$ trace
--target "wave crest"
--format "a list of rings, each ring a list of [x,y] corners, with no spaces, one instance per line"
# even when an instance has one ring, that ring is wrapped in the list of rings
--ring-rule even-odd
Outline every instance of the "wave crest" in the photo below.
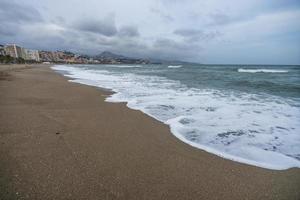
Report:
[[[168,68],[181,68],[183,66],[181,65],[169,65]]]
[[[268,69],[245,69],[241,68],[237,70],[239,71],[237,72],[252,73],[288,73],[288,71],[286,70]]]
[[[190,88],[178,81],[169,79],[165,77],[121,72],[110,72],[109,70],[97,69],[89,69],[72,66],[57,65],[51,68],[57,71],[61,71],[66,76],[72,78],[71,82],[75,82],[109,89],[115,92],[105,100],[111,102],[127,102],[127,106],[132,109],[139,110],[152,117],[170,126],[171,131],[177,138],[190,145],[225,158],[240,162],[271,169],[287,169],[293,167],[300,167],[300,134],[299,136],[300,125],[299,106],[293,106],[294,102],[281,97],[262,94],[238,93],[212,89]]]

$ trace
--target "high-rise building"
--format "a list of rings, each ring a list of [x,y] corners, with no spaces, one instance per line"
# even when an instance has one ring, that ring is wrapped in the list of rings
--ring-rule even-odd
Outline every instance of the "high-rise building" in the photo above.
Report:
[[[40,61],[39,52],[36,50],[34,50],[22,48],[22,58],[26,59],[24,60],[29,60]]]
[[[7,45],[5,46],[5,50],[6,54],[11,56],[12,57],[17,58],[21,58],[22,56],[22,51],[21,47],[18,46],[14,44],[10,44],[12,45]]]
[[[27,49],[26,49],[22,47],[21,48],[21,53],[20,57],[26,60],[28,59],[26,59],[27,57]]]
[[[0,45],[0,55],[2,56],[6,55],[5,50],[3,45]]]

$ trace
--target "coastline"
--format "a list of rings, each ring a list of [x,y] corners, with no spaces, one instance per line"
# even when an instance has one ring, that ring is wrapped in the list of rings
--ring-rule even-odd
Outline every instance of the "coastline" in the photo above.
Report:
[[[0,135],[2,143],[0,154],[1,160],[1,184],[4,192],[0,195],[0,199],[8,197],[30,199],[165,199],[299,199],[300,171],[294,168],[282,171],[276,171],[264,169],[227,160],[185,144],[172,135],[168,126],[157,121],[139,111],[131,110],[123,103],[109,103],[104,101],[109,92],[93,87],[70,82],[64,77],[53,71],[47,66],[18,67],[14,70],[1,70],[6,74],[0,73]]]

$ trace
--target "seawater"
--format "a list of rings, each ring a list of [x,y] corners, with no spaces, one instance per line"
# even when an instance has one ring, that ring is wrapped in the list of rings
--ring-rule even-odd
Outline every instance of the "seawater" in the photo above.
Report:
[[[68,77],[74,82],[110,89],[116,92],[105,100],[111,102],[127,102],[128,108],[140,110],[150,116],[170,126],[171,132],[182,141],[195,147],[228,159],[265,168],[281,170],[293,167],[300,167],[300,66],[267,66],[261,65],[257,66],[237,65],[75,65],[57,65],[52,68]]]

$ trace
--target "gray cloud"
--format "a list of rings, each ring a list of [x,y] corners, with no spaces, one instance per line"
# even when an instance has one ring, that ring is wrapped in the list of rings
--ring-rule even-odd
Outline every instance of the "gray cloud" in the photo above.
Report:
[[[13,43],[17,41],[18,36],[21,32],[21,26],[31,24],[35,24],[43,21],[43,19],[39,12],[36,9],[26,5],[15,2],[17,1],[11,0],[1,0],[0,3],[0,42],[5,44],[6,43]]]
[[[65,19],[61,16],[56,16],[55,18],[51,20],[52,23],[61,25],[65,25],[66,23]]]
[[[34,8],[23,4],[17,3],[13,0],[1,0],[0,3],[0,19],[1,23],[21,23],[38,22],[43,21],[43,19],[39,12]]]
[[[203,31],[194,29],[178,29],[174,31],[174,35],[175,34],[186,37],[195,36],[199,36],[197,35],[203,34]]]
[[[20,30],[19,29],[18,26],[14,25],[15,24],[7,23],[4,22],[0,24],[0,36],[3,37],[7,37],[11,36],[9,37],[16,35],[16,32]]]
[[[171,22],[175,20],[174,19],[171,15],[167,14],[161,10],[157,8],[150,8],[150,11],[156,15],[157,15],[165,21],[167,22]]]
[[[158,58],[163,59],[172,60],[176,59],[177,60],[190,60],[195,57],[199,55],[199,53],[202,49],[202,47],[196,43],[192,43],[180,42],[170,39],[166,38],[158,38],[153,44],[152,48],[150,48],[151,55]]]
[[[261,60],[268,59],[272,63],[272,57],[277,54],[273,49],[282,49],[282,62],[291,63],[299,63],[299,56],[295,56],[295,51],[299,51],[299,33],[299,3],[295,0],[280,0],[274,5],[272,0],[268,0],[261,2],[251,0],[220,2],[216,0],[209,1],[177,0],[144,0],[137,10],[134,0],[125,3],[121,0],[97,1],[91,6],[81,1],[73,1],[72,9],[68,9],[71,3],[65,1],[55,0],[42,0],[37,5],[36,0],[0,0],[0,43],[15,43],[28,48],[50,50],[69,50],[76,53],[93,54],[106,50],[133,57],[156,58],[173,60],[178,59],[189,61],[210,62],[247,62],[250,46],[257,58],[262,54],[255,53],[259,49],[269,49],[268,55],[261,56]],[[229,48],[238,49],[242,52],[238,58],[235,54],[227,54]],[[36,9],[48,7],[41,12]],[[204,55],[208,60],[203,61]],[[281,41],[277,40],[280,34]],[[258,30],[255,34],[252,30]],[[115,16],[108,13],[113,12]],[[265,23],[269,26],[264,27]]]
[[[124,26],[120,28],[119,33],[120,36],[131,37],[136,37],[140,35],[140,34],[137,27],[135,26]]]
[[[209,15],[210,18],[212,22],[211,21],[211,25],[222,25],[229,24],[231,22],[236,21],[233,19],[228,15],[224,13],[219,11],[220,12],[214,12],[210,14]]]
[[[230,15],[230,14],[223,11],[217,10],[219,11],[211,12],[212,13],[208,14],[208,17],[210,20],[209,26],[221,26],[230,25],[236,23],[245,23],[245,22],[253,20],[254,18],[258,16],[258,13],[253,12],[251,13],[241,13],[238,15]]]
[[[117,29],[115,23],[114,17],[111,15],[110,15],[105,18],[101,20],[93,19],[82,19],[76,22],[73,26],[74,28],[79,30],[84,31],[90,32],[102,35],[109,37],[113,36],[117,34]]]
[[[191,42],[202,41],[209,41],[217,38],[221,36],[222,34],[218,31],[211,31],[205,32],[201,30],[195,29],[178,29],[173,32],[173,33],[182,37],[187,41]]]

